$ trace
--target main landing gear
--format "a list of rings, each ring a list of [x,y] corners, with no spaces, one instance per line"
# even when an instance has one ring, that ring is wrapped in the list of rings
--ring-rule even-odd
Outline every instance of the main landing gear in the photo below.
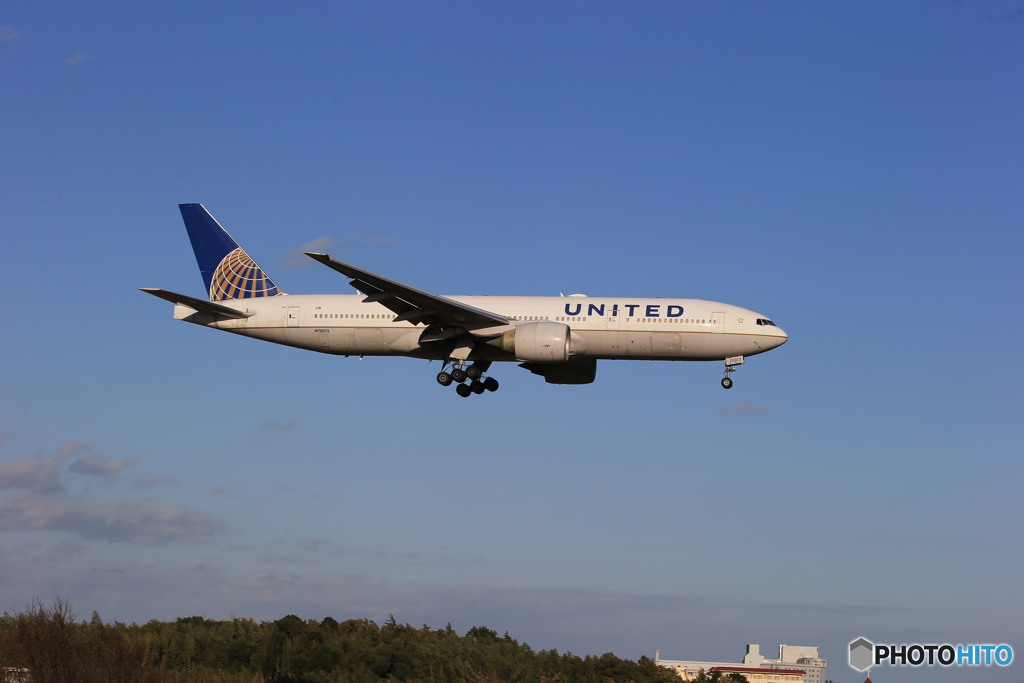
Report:
[[[490,365],[489,361],[480,362],[464,367],[464,361],[458,361],[450,372],[443,370],[437,375],[437,382],[443,386],[450,386],[454,381],[457,385],[456,392],[459,396],[468,397],[473,394],[482,394],[486,391],[496,392],[500,385],[497,380],[492,377],[483,378],[483,373]],[[469,379],[469,384],[464,382]]]

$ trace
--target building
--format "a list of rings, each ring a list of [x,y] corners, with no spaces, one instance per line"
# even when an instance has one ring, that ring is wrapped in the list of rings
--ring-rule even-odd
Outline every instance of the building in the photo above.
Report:
[[[0,668],[0,682],[5,683],[29,683],[31,677],[27,668],[5,667]]]
[[[747,653],[744,657],[743,664],[772,668],[783,668],[802,669],[805,673],[804,679],[805,683],[826,683],[827,677],[827,661],[819,657],[818,647],[814,647],[779,645],[779,659],[766,659],[759,653],[759,645],[750,643],[747,647]]]
[[[683,680],[693,680],[702,669],[707,673],[717,669],[726,672],[739,672],[751,679],[748,674],[758,670],[775,671],[773,675],[784,676],[781,678],[758,678],[757,681],[784,681],[788,680],[792,683],[795,679],[786,679],[781,671],[799,671],[801,683],[827,683],[827,661],[819,657],[818,647],[780,645],[778,658],[772,659],[766,658],[760,653],[758,644],[748,644],[746,654],[741,663],[702,661],[664,660],[660,658],[660,651],[656,651],[656,663],[667,668],[675,669]]]
[[[733,673],[739,673],[746,677],[749,683],[772,682],[804,683],[805,679],[805,672],[801,669],[769,668],[750,668],[738,665],[712,667],[707,673],[711,674],[718,672],[727,675]]]

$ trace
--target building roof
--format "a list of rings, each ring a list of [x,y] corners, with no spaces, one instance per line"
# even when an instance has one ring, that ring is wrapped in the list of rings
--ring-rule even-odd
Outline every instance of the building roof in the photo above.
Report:
[[[735,672],[744,674],[749,673],[761,673],[789,675],[806,675],[806,671],[799,669],[754,668],[739,666],[717,666],[709,668],[709,672]]]

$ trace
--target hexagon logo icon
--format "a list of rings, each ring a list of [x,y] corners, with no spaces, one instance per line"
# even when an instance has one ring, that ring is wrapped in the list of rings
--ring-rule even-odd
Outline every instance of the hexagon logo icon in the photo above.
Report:
[[[873,662],[873,653],[874,647],[871,642],[862,637],[850,643],[849,648],[849,665],[858,670],[863,671],[871,666]]]

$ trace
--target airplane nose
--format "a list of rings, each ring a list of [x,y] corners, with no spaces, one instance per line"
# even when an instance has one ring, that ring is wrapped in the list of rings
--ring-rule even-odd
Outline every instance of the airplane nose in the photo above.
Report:
[[[778,332],[780,333],[781,337],[778,343],[778,347],[784,344],[788,341],[788,334],[779,327]]]

